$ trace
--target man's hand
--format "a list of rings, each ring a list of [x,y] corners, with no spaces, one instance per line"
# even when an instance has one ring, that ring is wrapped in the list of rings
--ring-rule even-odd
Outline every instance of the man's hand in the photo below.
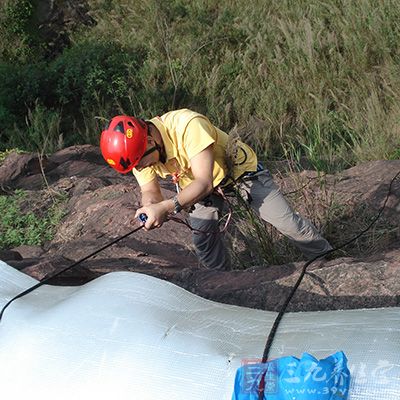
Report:
[[[212,192],[213,188],[213,166],[214,162],[213,149],[213,144],[209,146],[190,159],[191,169],[194,179],[191,183],[182,190],[178,195],[178,200],[183,208],[189,207]],[[172,199],[163,200],[158,180],[154,180],[141,187],[142,193],[142,202],[143,206],[136,211],[135,219],[142,213],[147,214],[147,220],[143,227],[148,230],[160,227],[167,219],[167,215],[174,212],[174,203]]]
[[[147,215],[147,220],[144,226],[145,230],[149,230],[161,227],[167,219],[168,213],[169,211],[165,201],[157,203],[144,206],[136,211],[135,218],[139,218],[139,215],[143,213]]]

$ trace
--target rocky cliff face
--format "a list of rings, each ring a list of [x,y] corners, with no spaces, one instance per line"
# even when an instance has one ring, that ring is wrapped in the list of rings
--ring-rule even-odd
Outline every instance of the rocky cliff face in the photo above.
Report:
[[[291,311],[386,307],[400,305],[400,283],[398,277],[400,270],[400,179],[393,181],[390,196],[386,199],[391,179],[400,169],[400,161],[375,161],[352,168],[337,175],[324,177],[323,185],[315,172],[309,171],[287,175],[275,174],[275,179],[299,211],[306,215],[322,215],[330,217],[329,232],[336,245],[352,237],[365,227],[386,201],[386,206],[378,222],[345,253],[339,251],[332,259],[311,266],[289,307]],[[3,249],[0,258],[16,268],[38,279],[43,279],[91,253],[105,244],[133,229],[138,223],[132,219],[140,201],[137,184],[131,175],[119,175],[106,165],[96,147],[86,145],[70,147],[40,161],[34,154],[10,154],[0,167],[0,186],[3,193],[10,193],[17,188],[27,190],[28,196],[27,207],[39,210],[51,205],[51,193],[63,193],[67,198],[65,214],[53,239],[42,246],[23,246],[12,249]],[[300,273],[303,262],[288,262],[282,265],[249,265],[245,270],[211,271],[199,267],[193,252],[189,229],[170,221],[159,229],[148,232],[141,230],[57,278],[51,283],[63,285],[75,285],[82,284],[100,275],[114,271],[125,270],[149,274],[172,282],[196,294],[216,301],[269,310],[278,310]],[[172,197],[174,188],[167,183],[163,183],[164,196]]]

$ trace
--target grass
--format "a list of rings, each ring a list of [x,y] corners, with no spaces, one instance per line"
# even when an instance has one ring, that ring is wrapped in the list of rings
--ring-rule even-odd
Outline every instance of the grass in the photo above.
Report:
[[[292,166],[297,164],[292,161],[279,166],[275,171],[275,181],[279,186],[293,209],[312,222],[333,247],[340,246],[359,234],[376,218],[378,211],[370,204],[355,202],[351,195],[351,190],[348,197],[339,184],[338,177],[316,173],[311,171],[306,174],[297,172]],[[234,216],[237,224],[230,227],[229,234],[230,249],[233,261],[234,268],[241,269],[256,265],[279,265],[301,260],[299,251],[281,234],[274,228],[268,224],[263,223],[249,208],[245,203],[246,195],[234,202]],[[390,248],[397,245],[399,236],[398,224],[389,214],[383,213],[379,219],[357,240],[339,251],[333,253],[331,257],[348,257],[363,258],[373,255],[380,255]],[[387,194],[384,190],[378,194],[384,199]]]
[[[154,74],[164,72],[161,87],[170,86],[169,107],[191,106],[205,112],[216,125],[228,131],[235,124],[246,126],[252,117],[264,122],[264,129],[249,136],[249,140],[263,157],[282,158],[287,151],[307,158],[316,170],[333,172],[366,160],[393,158],[394,150],[400,148],[400,136],[396,130],[400,116],[399,102],[400,84],[398,43],[400,38],[400,8],[392,1],[383,1],[378,8],[373,1],[362,1],[362,7],[354,2],[336,1],[325,3],[314,1],[222,2],[218,6],[201,2],[171,1],[164,7],[159,7],[155,1],[144,1],[139,12],[125,0],[119,6],[133,26],[141,11],[150,16],[132,31],[118,30],[118,40],[125,44],[134,36],[140,41],[146,41],[149,49],[148,64],[158,66],[146,77],[154,84]],[[111,24],[99,24],[89,35],[108,35],[118,20],[118,13],[111,15]],[[180,89],[187,92],[178,102],[177,93]],[[103,23],[104,13],[99,8],[97,18]],[[147,106],[142,111],[150,111]]]
[[[212,2],[173,0],[161,2],[155,0],[107,2],[100,0],[89,0],[90,13],[98,24],[71,34],[72,47],[97,49],[89,43],[115,43],[108,48],[123,48],[128,57],[118,68],[124,68],[123,76],[112,70],[112,79],[104,79],[100,63],[88,76],[78,80],[76,70],[84,54],[73,60],[66,56],[61,59],[66,72],[71,68],[75,79],[68,81],[54,77],[54,81],[63,83],[63,90],[55,93],[38,90],[38,101],[27,110],[28,136],[36,146],[55,148],[66,138],[85,143],[97,143],[102,121],[117,113],[125,113],[148,117],[181,107],[189,107],[206,114],[214,124],[227,131],[237,124],[248,131],[248,140],[262,157],[270,159],[306,158],[313,168],[326,172],[335,172],[368,160],[398,158],[400,146],[398,123],[400,116],[400,8],[395,0],[353,2],[341,0],[322,2],[315,0],[278,0],[247,2],[243,0]],[[67,94],[74,99],[74,104],[63,105]],[[17,121],[21,141],[26,129]],[[49,138],[43,137],[46,126],[40,121],[48,121]],[[74,92],[85,94],[82,99],[73,97]],[[254,121],[258,121],[258,129],[254,129]],[[40,98],[51,93],[50,98]]]
[[[0,195],[0,214],[2,215],[0,229],[0,248],[6,249],[15,247],[21,245],[41,245],[46,241],[52,238],[56,228],[64,215],[64,196],[58,196],[56,199],[46,211],[45,214],[41,214],[39,210],[27,209],[27,192],[20,190],[16,190],[13,195]],[[20,210],[23,203],[25,203],[24,211]]]
[[[71,142],[97,144],[104,122],[118,112],[148,117],[161,114],[173,108],[188,107],[206,114],[215,125],[227,131],[237,126],[243,139],[252,145],[266,165],[271,161],[288,160],[291,173],[312,167],[320,174],[334,173],[369,160],[400,159],[400,8],[396,0],[371,1],[270,0],[266,1],[222,0],[215,2],[180,0],[107,1],[101,0],[88,0],[91,15],[98,23],[70,34],[72,51],[53,61],[64,67],[53,71],[70,71],[51,78],[63,88],[52,92],[53,85],[39,84],[40,79],[48,79],[51,75],[20,71],[17,79],[10,79],[10,88],[0,92],[0,118],[8,128],[0,134],[12,142],[1,141],[4,148],[13,147],[44,153],[52,152]],[[262,248],[261,261],[275,263],[292,256],[287,243],[273,230],[264,236],[265,227],[240,207],[237,211],[240,231],[233,239],[234,247],[247,236],[250,257]],[[319,182],[320,198],[310,197],[300,180],[290,198],[293,203],[301,201],[305,214],[331,238],[336,235],[332,226],[346,211],[329,195],[322,177]],[[106,60],[109,56],[114,61],[102,66],[98,60]],[[123,49],[123,53],[110,54],[113,48]],[[4,75],[4,82],[10,77],[11,71]],[[379,243],[381,236],[377,233],[374,237]],[[83,57],[90,50],[91,58]],[[29,98],[34,92],[37,99]],[[26,64],[26,57],[19,61]],[[96,43],[108,43],[99,47]],[[119,64],[115,60],[125,60]]]
[[[277,265],[292,261],[297,257],[294,249],[286,238],[281,235],[275,228],[270,225],[263,222],[249,206],[248,201],[248,193],[244,190],[236,190],[235,193],[229,196],[229,200],[231,204],[233,213],[232,218],[234,222],[230,226],[228,232],[228,246],[231,257],[232,266],[236,269],[244,269],[256,265]]]
[[[6,159],[8,155],[15,152],[16,153],[23,153],[23,151],[19,149],[15,148],[13,149],[7,149],[4,151],[0,151],[0,165],[2,164],[5,159]]]
[[[246,193],[241,192],[236,194],[233,204],[235,224],[230,230],[230,250],[234,267],[239,269],[246,268],[252,265],[277,265],[301,260],[301,255],[294,245],[275,228],[261,220],[248,205],[246,201],[247,197]],[[336,219],[339,209],[327,187],[324,177],[316,177],[314,184],[318,189],[314,188],[312,197],[309,192],[308,187],[311,181],[295,173],[289,173],[291,183],[290,188],[281,187],[282,192],[295,210],[301,209],[301,214],[308,219],[330,240],[329,229],[332,219]],[[282,177],[276,181],[284,182],[288,172],[282,171]]]

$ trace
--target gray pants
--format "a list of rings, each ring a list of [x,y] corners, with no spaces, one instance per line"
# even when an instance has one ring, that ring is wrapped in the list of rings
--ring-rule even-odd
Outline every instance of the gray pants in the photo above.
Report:
[[[274,182],[268,169],[253,175],[252,179],[242,183],[250,193],[251,199],[250,206],[262,219],[276,228],[299,248],[306,257],[310,259],[324,253],[332,248],[328,241],[322,237],[312,223],[293,211]],[[218,233],[202,233],[194,232],[192,236],[198,258],[203,265],[212,269],[230,269],[230,263],[227,251],[224,244],[223,235]],[[202,202],[196,204],[190,215],[190,223],[193,228],[206,232],[217,232],[219,215],[223,211],[224,201],[220,196],[212,194],[210,198],[210,204]]]

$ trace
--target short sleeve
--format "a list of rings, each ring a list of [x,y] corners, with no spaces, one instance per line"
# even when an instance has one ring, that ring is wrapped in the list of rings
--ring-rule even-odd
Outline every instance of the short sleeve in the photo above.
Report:
[[[139,171],[134,168],[132,171],[140,187],[150,182],[155,179],[157,175],[153,168],[149,167],[147,167],[140,171]]]
[[[216,141],[216,134],[215,129],[211,123],[205,118],[201,117],[194,117],[189,123],[186,128],[183,138],[183,144],[187,155],[189,160],[191,159]]]

